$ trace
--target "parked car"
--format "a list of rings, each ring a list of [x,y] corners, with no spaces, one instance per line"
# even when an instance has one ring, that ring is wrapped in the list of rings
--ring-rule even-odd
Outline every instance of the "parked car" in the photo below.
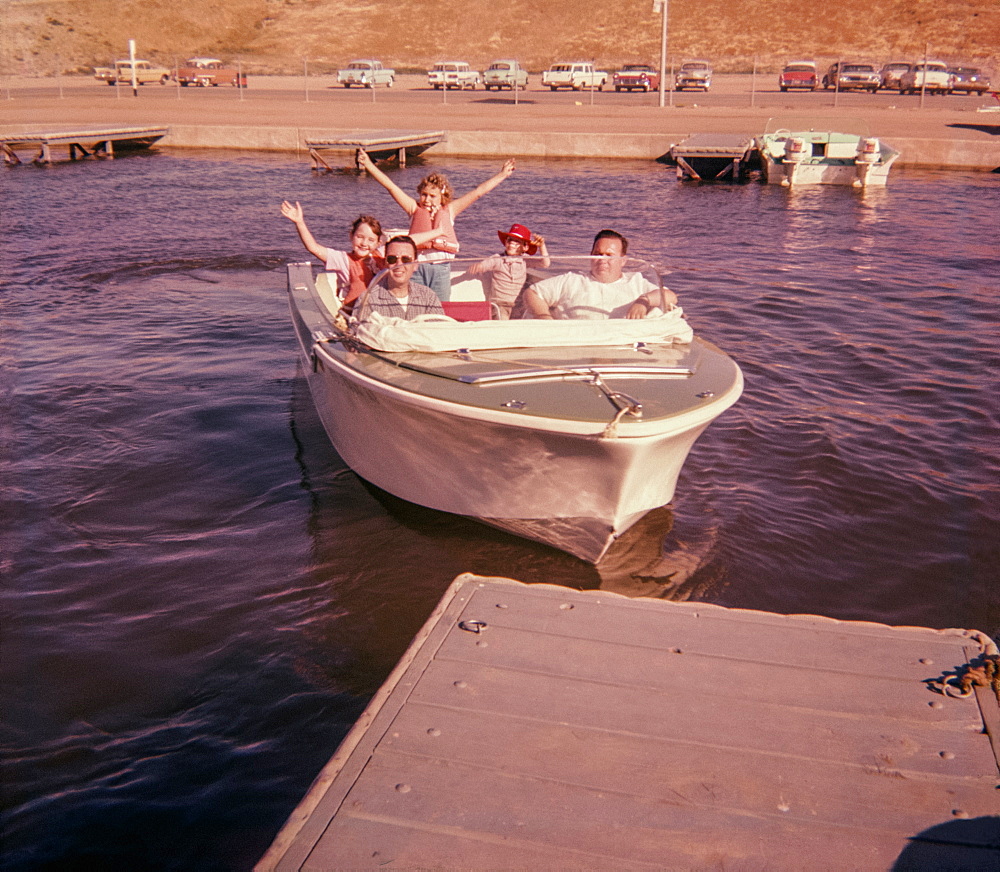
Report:
[[[778,82],[780,90],[784,92],[794,88],[813,90],[817,87],[818,78],[816,64],[809,61],[797,61],[786,64],[779,75]]]
[[[133,74],[133,68],[132,61],[128,59],[114,61],[114,68],[95,68],[95,78],[100,81],[104,81],[113,87],[116,83],[131,85]],[[149,61],[136,59],[134,64],[135,70],[135,80],[138,85],[155,82],[165,84],[171,79],[171,72],[166,68],[155,66]]]
[[[492,62],[483,74],[483,81],[486,91],[495,88],[500,91],[505,88],[513,90],[516,85],[520,89],[526,89],[528,85],[528,72],[522,68],[517,60],[507,59],[500,59]]]
[[[921,92],[944,95],[950,93],[951,87],[951,76],[945,63],[941,61],[929,61],[913,64],[900,76],[899,87],[899,94],[915,94]]]
[[[853,90],[867,90],[874,94],[880,88],[880,78],[879,73],[872,64],[855,62],[838,62],[831,65],[822,81],[824,89],[835,88],[840,91]]]
[[[699,89],[706,92],[710,90],[713,69],[707,61],[698,60],[683,62],[675,77],[674,87],[677,92],[686,89]]]
[[[352,60],[346,67],[338,72],[338,83],[349,89],[353,85],[371,88],[383,84],[390,88],[394,85],[394,69],[385,68],[379,60],[371,59]]]
[[[188,59],[185,66],[179,68],[176,72],[176,79],[183,88],[192,85],[201,87],[216,86],[223,84],[246,88],[247,84],[245,73],[241,76],[237,68],[226,67],[221,59],[196,57]]]
[[[991,84],[989,76],[979,68],[973,67],[957,66],[948,70],[951,77],[950,86],[951,92],[964,94],[975,93],[981,95],[991,90]]]
[[[573,62],[571,63],[555,63],[542,74],[542,87],[548,87],[553,91],[563,87],[579,90],[590,88],[601,90],[608,81],[608,72],[595,70],[594,65],[588,62]]]
[[[613,80],[614,87],[616,92],[637,89],[647,92],[659,89],[659,72],[649,64],[637,64],[625,64],[621,69],[614,73]]]
[[[475,90],[478,85],[482,84],[482,78],[479,72],[472,69],[467,62],[453,61],[435,63],[434,68],[427,72],[428,84],[437,90],[443,89],[468,89]]]
[[[907,62],[886,62],[881,68],[879,73],[881,89],[898,89],[900,76],[910,68],[910,64]]]

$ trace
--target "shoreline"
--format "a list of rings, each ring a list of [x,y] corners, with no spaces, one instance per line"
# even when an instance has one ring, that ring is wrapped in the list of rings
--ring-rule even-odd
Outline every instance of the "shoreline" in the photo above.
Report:
[[[0,85],[0,132],[11,134],[124,125],[155,125],[171,128],[159,144],[168,147],[307,152],[305,138],[335,138],[367,131],[445,131],[447,139],[426,153],[430,156],[498,157],[503,156],[656,159],[690,135],[705,133],[756,135],[783,119],[807,119],[823,129],[844,130],[861,125],[902,152],[897,166],[985,171],[1000,170],[1000,113],[977,111],[989,98],[955,96],[928,97],[921,108],[919,97],[901,97],[893,93],[836,95],[823,91],[786,94],[745,76],[721,76],[711,94],[670,93],[672,105],[658,106],[658,93],[548,92],[535,86],[514,98],[510,92],[437,92],[427,87],[421,76],[402,76],[394,89],[365,90],[334,88],[330,76],[304,77],[252,77],[245,92],[227,88],[204,89],[149,85],[132,94],[130,87],[107,88],[86,77],[36,80],[7,80]]]

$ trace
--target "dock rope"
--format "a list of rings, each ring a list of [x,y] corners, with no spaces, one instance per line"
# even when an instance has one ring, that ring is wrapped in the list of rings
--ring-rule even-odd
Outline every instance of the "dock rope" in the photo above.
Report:
[[[991,687],[1000,703],[1000,656],[984,654],[975,660],[959,668],[954,675],[939,681],[937,685],[945,695],[957,698],[962,698],[971,695],[974,687]]]
[[[634,398],[626,394],[612,389],[604,383],[600,373],[595,370],[590,370],[589,382],[599,388],[606,397],[616,407],[617,412],[613,419],[608,423],[600,435],[601,439],[618,438],[618,424],[626,413],[636,419],[641,419],[643,414],[642,404]]]
[[[927,681],[928,687],[934,691],[953,698],[964,698],[973,694],[975,687],[990,687],[1000,704],[1000,651],[993,639],[978,631],[962,633],[973,638],[982,645],[982,652],[974,659],[937,679]]]
[[[626,414],[630,414],[636,417],[635,413],[628,406],[620,408],[614,418],[606,425],[599,438],[604,439],[610,439],[618,437],[617,427],[619,422]]]

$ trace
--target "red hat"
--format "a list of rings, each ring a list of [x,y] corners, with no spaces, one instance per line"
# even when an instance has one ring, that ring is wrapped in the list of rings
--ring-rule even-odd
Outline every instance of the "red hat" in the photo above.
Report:
[[[525,245],[528,254],[533,255],[537,252],[538,246],[531,243],[531,234],[527,227],[523,225],[514,223],[508,232],[498,231],[498,238],[506,245],[508,239],[514,239],[521,242]]]

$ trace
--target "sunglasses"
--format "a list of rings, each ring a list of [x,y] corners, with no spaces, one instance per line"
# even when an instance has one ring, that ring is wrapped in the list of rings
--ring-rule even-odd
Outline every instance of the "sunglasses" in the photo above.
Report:
[[[393,255],[387,255],[385,258],[386,263],[390,265],[395,265],[398,261],[404,264],[408,264],[414,262],[414,257],[405,255],[401,256]]]

